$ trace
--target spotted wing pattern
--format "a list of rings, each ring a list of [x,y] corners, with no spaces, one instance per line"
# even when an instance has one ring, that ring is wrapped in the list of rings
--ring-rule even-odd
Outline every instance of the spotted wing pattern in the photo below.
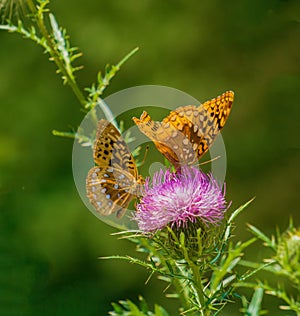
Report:
[[[206,153],[220,131],[225,124],[230,113],[234,97],[233,91],[227,91],[220,96],[204,103],[198,107],[191,105],[180,107],[173,111],[161,122],[153,121],[148,113],[144,111],[139,119],[133,118],[134,122],[145,135],[152,140],[157,148],[174,166],[177,170],[182,165],[190,165],[198,161],[200,157]]]
[[[101,119],[98,123],[96,138],[94,144],[93,155],[96,166],[90,169],[86,181],[86,186],[87,196],[90,202],[99,213],[103,215],[109,215],[116,212],[117,217],[122,217],[132,199],[140,195],[142,190],[142,185],[144,181],[142,177],[138,175],[137,167],[128,147],[115,126],[106,120]]]

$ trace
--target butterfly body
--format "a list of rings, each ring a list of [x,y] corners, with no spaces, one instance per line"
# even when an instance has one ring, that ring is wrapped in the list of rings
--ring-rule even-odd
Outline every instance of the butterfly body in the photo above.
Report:
[[[230,112],[234,96],[233,91],[227,91],[220,96],[204,103],[198,107],[190,105],[180,107],[173,111],[161,122],[153,121],[148,113],[144,111],[139,119],[133,118],[134,122],[145,135],[152,140],[157,148],[174,166],[177,170],[182,165],[191,165],[198,161],[200,157],[206,153],[220,131],[225,124]]]
[[[131,200],[142,194],[144,180],[138,173],[136,165],[134,160],[127,145],[114,125],[105,120],[100,120],[98,124],[95,143],[94,141],[93,155],[96,166],[90,169],[86,181],[86,185],[87,197],[98,213],[105,215],[109,215],[116,212],[118,217],[121,217],[125,212]]]

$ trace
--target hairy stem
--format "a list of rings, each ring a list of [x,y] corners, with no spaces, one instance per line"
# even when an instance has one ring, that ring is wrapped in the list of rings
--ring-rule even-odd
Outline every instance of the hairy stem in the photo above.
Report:
[[[64,64],[60,58],[56,48],[47,30],[44,20],[43,12],[38,10],[37,9],[32,0],[27,0],[28,5],[31,11],[34,15],[36,19],[36,22],[43,36],[46,40],[48,46],[50,50],[49,53],[53,59],[53,60],[56,64],[59,70],[66,79],[66,81],[69,85],[73,91],[80,103],[83,107],[85,106],[86,102],[85,98],[78,86],[76,82],[75,78],[72,73],[68,72]]]

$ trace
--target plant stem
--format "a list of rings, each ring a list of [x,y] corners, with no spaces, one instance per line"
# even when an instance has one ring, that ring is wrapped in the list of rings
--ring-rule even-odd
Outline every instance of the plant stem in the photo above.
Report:
[[[82,106],[84,107],[86,103],[86,100],[84,96],[79,88],[73,75],[68,72],[65,67],[63,62],[62,62],[50,36],[45,25],[42,11],[37,10],[37,9],[32,0],[27,0],[27,3],[31,11],[34,15],[36,19],[36,22],[43,36],[46,40],[48,46],[50,50],[49,52],[51,56],[56,64],[59,70],[63,75],[66,79],[66,81],[69,85],[73,91]]]
[[[205,299],[202,281],[202,278],[200,270],[198,266],[193,262],[189,260],[188,263],[193,275],[194,287],[196,291],[196,293],[195,293],[200,306],[201,306],[201,313],[204,315],[208,315],[205,311]]]
[[[204,292],[202,281],[202,276],[200,271],[200,267],[191,260],[189,256],[188,250],[185,246],[184,243],[182,249],[183,254],[188,266],[189,267],[192,274],[192,277],[193,283],[191,284],[190,285],[194,291],[194,292],[197,302],[201,309],[200,311],[202,316],[206,315],[209,315],[209,311],[206,308]]]
[[[177,264],[175,260],[168,258],[168,260],[166,260],[164,255],[161,254],[153,244],[146,239],[141,239],[143,246],[151,251],[153,256],[158,257],[162,267],[161,269],[164,269],[168,274],[173,275],[175,271],[176,273],[181,274],[181,271]],[[189,297],[185,294],[187,294],[186,287],[183,281],[179,278],[175,276],[172,279],[172,283],[174,286],[176,290],[176,294],[178,295],[181,306],[184,310],[188,310],[190,307],[189,301]],[[179,273],[178,272],[179,269]]]

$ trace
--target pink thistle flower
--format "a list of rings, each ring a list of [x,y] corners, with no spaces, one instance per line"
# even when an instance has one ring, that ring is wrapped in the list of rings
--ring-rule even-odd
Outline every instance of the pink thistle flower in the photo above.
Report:
[[[199,221],[207,225],[211,224],[217,225],[223,220],[226,209],[225,191],[217,181],[211,175],[207,175],[197,168],[193,167],[183,166],[178,174],[173,173],[169,170],[161,170],[155,173],[151,184],[149,178],[146,179],[143,197],[141,198],[140,202],[137,206],[137,211],[134,215],[134,220],[137,221],[139,229],[144,232],[153,232],[165,228],[168,224],[172,227],[180,228],[187,227],[189,223],[195,223]]]

